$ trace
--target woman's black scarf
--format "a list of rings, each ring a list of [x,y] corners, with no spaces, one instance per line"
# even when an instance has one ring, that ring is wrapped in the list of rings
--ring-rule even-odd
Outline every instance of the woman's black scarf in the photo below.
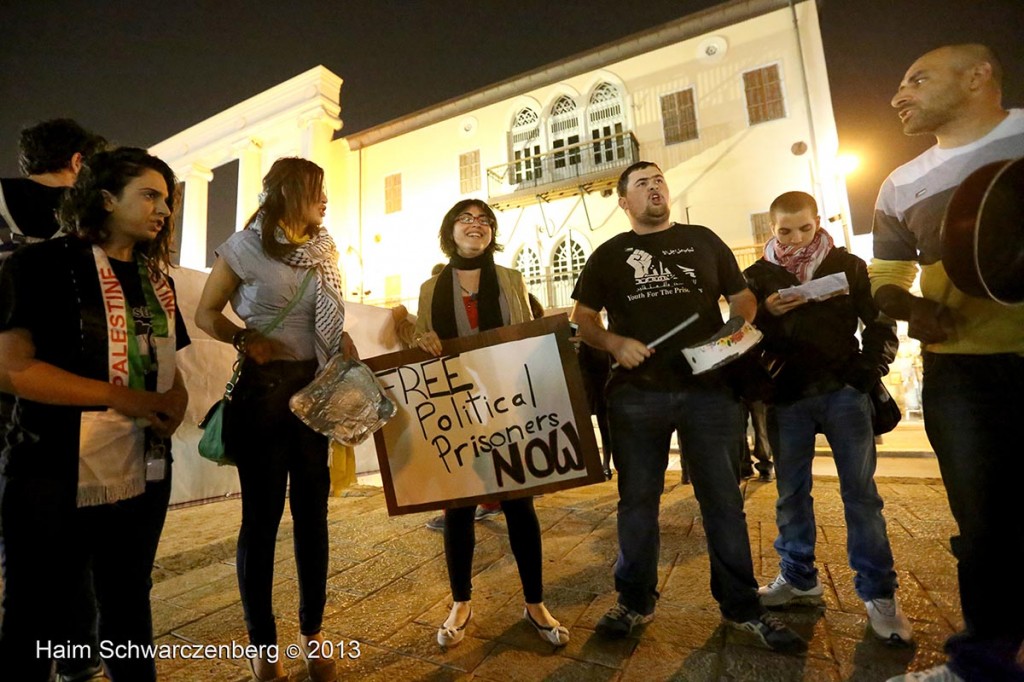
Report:
[[[450,339],[458,336],[454,305],[453,269],[464,270],[481,270],[480,282],[477,294],[478,318],[479,331],[497,328],[503,326],[503,322],[499,300],[500,291],[492,253],[485,253],[474,258],[465,258],[457,254],[453,256],[438,276],[433,295],[431,311],[433,329],[441,339]]]

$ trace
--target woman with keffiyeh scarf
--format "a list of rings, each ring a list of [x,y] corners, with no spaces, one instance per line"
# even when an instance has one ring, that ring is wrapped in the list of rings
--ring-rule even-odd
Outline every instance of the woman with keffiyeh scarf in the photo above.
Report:
[[[419,348],[435,356],[442,353],[441,340],[476,334],[481,331],[529,321],[532,315],[525,284],[520,273],[494,264],[493,253],[500,248],[495,241],[497,226],[495,214],[485,202],[471,199],[458,202],[445,215],[439,231],[440,247],[450,260],[443,270],[421,286],[418,316],[414,341]],[[564,646],[569,640],[569,631],[554,619],[543,603],[541,535],[532,496],[501,501],[509,532],[509,541],[518,566],[525,599],[524,618],[543,640],[555,646]],[[475,544],[474,505],[445,510],[444,543],[453,603],[450,613],[437,632],[437,643],[443,647],[455,646],[464,638],[466,627],[472,616],[471,591],[472,562]]]
[[[322,224],[327,205],[322,168],[302,158],[278,158],[264,179],[259,207],[242,230],[231,236],[221,247],[197,307],[196,325],[216,339],[233,345],[243,357],[240,378],[225,414],[225,442],[229,456],[238,464],[243,508],[236,563],[239,586],[250,642],[255,645],[277,645],[277,632],[272,605],[274,550],[289,480],[299,592],[300,646],[313,682],[336,680],[335,661],[319,657],[328,563],[327,500],[329,493],[328,440],[302,423],[288,408],[288,398],[311,381],[334,354],[355,355],[355,348],[343,330],[344,314],[336,245]],[[265,656],[249,660],[255,680],[288,679],[280,658]],[[246,326],[240,328],[221,312],[229,301]],[[301,294],[301,298],[278,324],[268,329],[279,313]],[[310,270],[314,275],[305,289],[302,284]]]

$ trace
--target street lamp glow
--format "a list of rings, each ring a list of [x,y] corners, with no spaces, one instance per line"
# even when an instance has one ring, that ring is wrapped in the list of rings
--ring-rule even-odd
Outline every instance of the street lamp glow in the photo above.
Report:
[[[860,160],[858,156],[854,154],[841,154],[836,157],[836,169],[838,174],[845,177],[857,169],[860,163]]]

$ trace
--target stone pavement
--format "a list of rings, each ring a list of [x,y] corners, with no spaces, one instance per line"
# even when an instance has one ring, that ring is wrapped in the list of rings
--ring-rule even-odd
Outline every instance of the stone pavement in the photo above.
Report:
[[[474,616],[463,643],[445,653],[435,644],[435,633],[450,605],[441,534],[424,528],[428,513],[388,518],[381,489],[361,485],[330,501],[330,573],[325,632],[333,642],[358,641],[358,656],[341,662],[342,679],[379,680],[712,680],[883,680],[906,669],[923,669],[943,661],[942,642],[960,623],[955,564],[947,542],[954,529],[941,482],[935,479],[878,479],[901,583],[900,599],[916,630],[915,648],[888,648],[867,634],[864,607],[855,595],[845,552],[845,529],[837,480],[815,477],[818,553],[826,606],[782,614],[785,620],[811,641],[807,657],[784,656],[756,647],[748,636],[723,627],[709,590],[706,546],[692,487],[679,485],[679,471],[669,471],[662,505],[661,596],[655,621],[625,640],[609,641],[594,634],[595,622],[614,601],[612,566],[616,553],[615,509],[617,500],[615,481],[545,496],[536,500],[544,541],[546,604],[571,631],[572,641],[561,651],[544,644],[522,619],[522,596],[502,517],[476,524],[478,541],[474,567]],[[234,548],[241,503],[233,499],[169,512],[154,573],[153,608],[158,643],[247,643],[234,572]],[[744,483],[755,570],[762,584],[775,576],[774,484]],[[297,638],[297,589],[288,513],[279,536],[275,595],[282,649]],[[160,680],[248,680],[244,660],[159,660]],[[286,662],[293,681],[306,679],[300,661]]]

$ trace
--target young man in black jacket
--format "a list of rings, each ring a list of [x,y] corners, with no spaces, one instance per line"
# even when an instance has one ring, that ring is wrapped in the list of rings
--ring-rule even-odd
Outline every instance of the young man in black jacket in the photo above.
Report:
[[[868,393],[887,371],[898,345],[894,322],[880,313],[872,297],[865,262],[837,246],[821,226],[814,197],[803,192],[787,192],[776,198],[769,209],[774,236],[765,244],[764,256],[743,272],[759,303],[755,324],[765,335],[762,347],[784,362],[774,381],[774,395],[768,411],[768,432],[776,459],[778,536],[774,545],[781,558],[778,578],[758,591],[763,604],[770,607],[820,600],[822,588],[815,565],[815,522],[811,495],[815,434],[823,431],[831,447],[839,476],[847,528],[848,559],[855,573],[855,590],[864,602],[874,634],[887,641],[909,643],[913,632],[895,597],[897,581],[880,498],[874,482],[876,455]],[[847,280],[848,292],[812,302],[800,295],[791,296],[779,291],[841,272]],[[863,322],[863,347],[857,338],[858,321]]]

